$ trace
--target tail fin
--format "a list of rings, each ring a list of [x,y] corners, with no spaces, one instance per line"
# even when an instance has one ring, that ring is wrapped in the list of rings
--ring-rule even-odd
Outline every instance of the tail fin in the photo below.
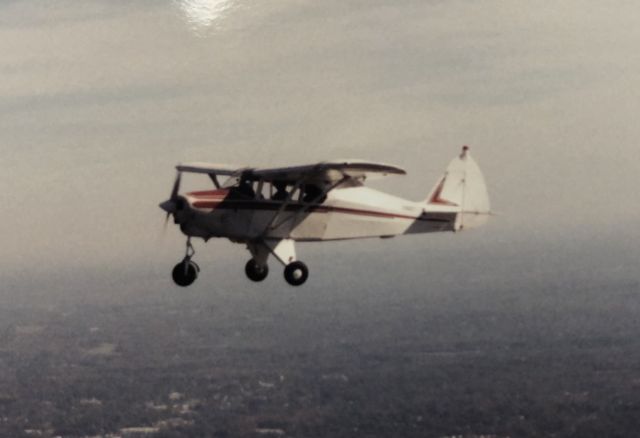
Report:
[[[490,214],[490,203],[484,178],[480,169],[469,153],[469,148],[464,146],[460,155],[452,160],[446,170],[444,175],[432,190],[427,200],[427,211],[442,212],[457,212],[454,231],[479,227],[486,223]]]

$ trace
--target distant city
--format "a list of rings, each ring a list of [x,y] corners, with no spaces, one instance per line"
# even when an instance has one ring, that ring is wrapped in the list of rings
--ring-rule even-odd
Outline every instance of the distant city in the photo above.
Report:
[[[159,300],[151,290],[131,294],[128,301],[103,297],[72,306],[39,305],[0,308],[0,436],[15,437],[432,437],[436,438],[573,437],[629,436],[630,430],[640,430],[640,329],[637,323],[639,283],[623,278],[616,282],[565,278],[531,284],[527,277],[495,280],[492,288],[446,286],[446,258],[429,266],[445,275],[433,288],[388,290],[354,287],[343,289],[262,290],[247,282],[234,291],[186,293],[176,289],[174,300]]]

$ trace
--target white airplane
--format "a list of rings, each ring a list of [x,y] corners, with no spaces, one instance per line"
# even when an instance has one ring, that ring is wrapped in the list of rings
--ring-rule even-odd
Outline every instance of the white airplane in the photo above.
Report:
[[[202,163],[177,164],[177,176],[169,199],[159,204],[187,236],[185,257],[173,268],[172,277],[178,286],[189,286],[197,277],[201,268],[191,259],[195,252],[191,242],[191,237],[200,237],[206,241],[213,237],[224,237],[236,243],[246,244],[251,256],[245,267],[246,276],[255,283],[264,280],[269,272],[267,261],[270,255],[283,265],[285,281],[294,286],[302,285],[308,278],[308,267],[296,258],[295,241],[323,241],[378,237],[384,238],[407,234],[465,230],[483,225],[491,214],[489,200],[483,175],[465,145],[460,155],[454,158],[427,198],[418,202],[407,200],[375,190],[364,185],[365,180],[381,176],[407,174],[403,169],[385,164],[354,160],[322,162],[310,165],[266,169]],[[208,174],[216,189],[179,195],[182,172]],[[222,185],[218,179],[220,175],[228,178]]]

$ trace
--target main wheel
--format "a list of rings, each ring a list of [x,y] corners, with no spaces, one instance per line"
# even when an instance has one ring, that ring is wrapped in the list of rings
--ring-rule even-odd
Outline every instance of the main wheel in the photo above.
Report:
[[[191,285],[196,279],[198,275],[199,269],[195,262],[189,261],[182,261],[175,266],[172,272],[172,276],[175,283],[181,287],[185,287]]]
[[[290,285],[297,286],[301,285],[307,280],[309,273],[307,266],[303,263],[299,261],[296,261],[289,264],[285,267],[284,274],[285,279]]]
[[[269,270],[267,264],[260,266],[254,259],[250,259],[245,266],[245,273],[249,279],[255,282],[259,282],[264,280],[268,275]]]

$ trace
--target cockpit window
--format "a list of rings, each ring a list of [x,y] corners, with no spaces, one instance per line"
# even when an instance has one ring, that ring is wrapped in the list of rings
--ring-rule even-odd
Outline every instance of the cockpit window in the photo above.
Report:
[[[326,199],[326,195],[323,197],[323,190],[319,185],[313,184],[303,184],[296,188],[294,193],[295,184],[287,181],[274,181],[270,182],[261,180],[255,180],[252,178],[241,175],[234,175],[225,181],[222,187],[229,190],[231,195],[241,199],[261,199],[282,202],[290,198],[292,202],[315,203],[322,204]]]
[[[221,186],[221,188],[227,189],[238,186],[238,185],[240,181],[240,177],[238,176],[230,176]]]

